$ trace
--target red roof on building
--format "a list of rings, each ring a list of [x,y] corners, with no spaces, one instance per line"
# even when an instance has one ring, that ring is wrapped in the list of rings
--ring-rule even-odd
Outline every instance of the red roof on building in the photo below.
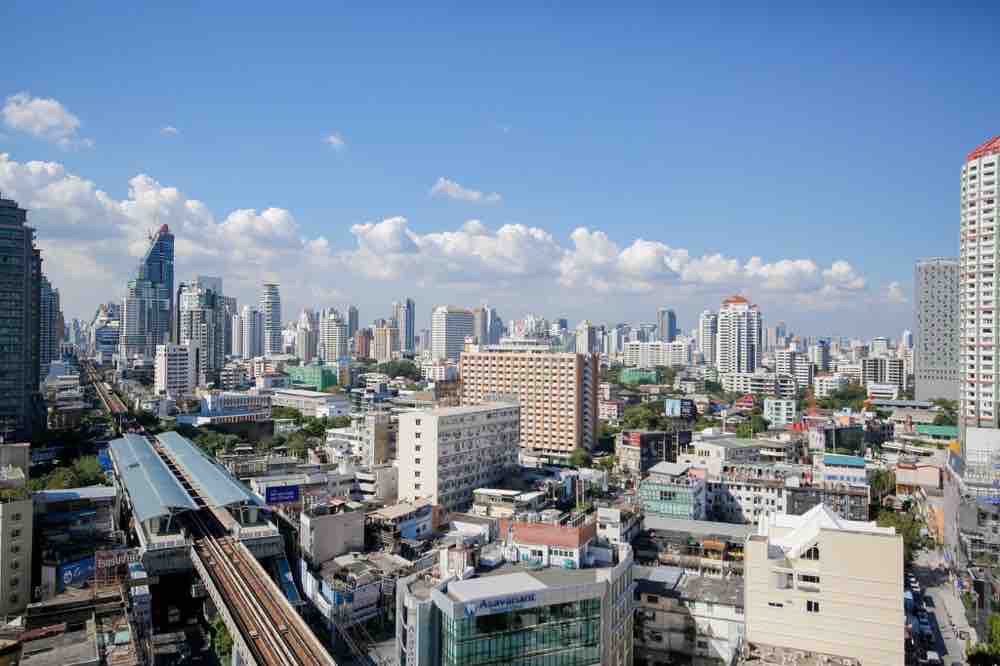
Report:
[[[971,161],[991,154],[1000,153],[1000,135],[991,138],[978,146],[969,153],[966,158],[966,161]]]
[[[733,295],[723,300],[723,304],[729,304],[748,303],[747,299],[741,295]]]
[[[571,527],[542,523],[513,522],[513,542],[524,545],[546,545],[550,547],[572,548],[577,549],[596,537],[596,523],[591,523],[578,527]],[[501,538],[505,539],[510,521],[502,518],[499,525]]]

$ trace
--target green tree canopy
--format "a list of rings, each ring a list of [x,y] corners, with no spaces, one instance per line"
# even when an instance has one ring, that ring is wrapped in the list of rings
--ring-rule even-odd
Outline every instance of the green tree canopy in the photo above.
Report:
[[[271,412],[273,419],[292,419],[296,424],[300,424],[303,419],[302,413],[298,410],[293,408],[282,406],[273,406]]]
[[[588,467],[590,466],[592,458],[589,452],[582,448],[575,448],[571,454],[568,461],[570,465],[577,468]]]
[[[385,374],[391,378],[402,377],[415,381],[422,381],[422,376],[421,371],[412,361],[405,359],[401,359],[383,363],[377,366],[377,371]]]

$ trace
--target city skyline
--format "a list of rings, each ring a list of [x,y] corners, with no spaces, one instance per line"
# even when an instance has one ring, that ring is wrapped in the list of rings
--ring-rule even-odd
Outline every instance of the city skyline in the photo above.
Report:
[[[74,63],[37,61],[15,71],[0,97],[0,190],[26,207],[69,317],[89,318],[99,301],[117,299],[150,230],[167,223],[177,235],[178,281],[204,273],[221,275],[241,304],[253,302],[262,280],[282,284],[286,321],[302,308],[353,302],[373,314],[407,290],[418,299],[417,328],[427,327],[432,304],[490,302],[509,315],[532,311],[600,322],[647,320],[664,301],[676,310],[683,331],[696,325],[698,313],[732,293],[744,293],[770,314],[809,334],[890,335],[911,322],[913,262],[926,256],[957,255],[955,182],[964,153],[996,132],[971,70],[931,67],[963,40],[986,28],[916,13],[909,25],[874,34],[868,20],[841,19],[841,28],[854,38],[852,55],[841,54],[839,39],[802,30],[821,18],[801,8],[765,25],[745,9],[736,18],[774,44],[749,62],[742,41],[707,55],[691,34],[715,22],[709,12],[672,15],[641,7],[619,21],[590,11],[568,16],[537,8],[531,16],[541,22],[561,21],[562,50],[528,40],[523,53],[498,58],[468,53],[470,29],[487,45],[508,42],[518,28],[500,17],[448,17],[454,24],[406,35],[406,12],[385,20],[360,11],[347,22],[294,19],[302,25],[332,25],[335,37],[318,46],[308,30],[295,45],[281,40],[258,56],[239,44],[243,17],[212,46],[245,63],[255,89],[279,84],[292,71],[296,84],[330,78],[336,85],[312,87],[280,104],[260,97],[241,104],[236,123],[225,91],[206,84],[217,72],[200,42],[181,50],[155,45],[149,27],[186,19],[146,9],[146,22],[109,14],[91,30],[69,35],[52,26],[79,24],[72,8],[49,26],[26,5],[13,7],[12,20],[26,28],[2,47],[16,50],[28,34],[74,51]],[[102,106],[83,66],[134,83],[112,112]],[[401,100],[392,95],[402,80],[424,80],[423,73],[460,76],[465,86],[433,85],[426,92],[407,85]],[[162,87],[136,74],[144,57],[156,61],[177,57]],[[582,57],[597,25],[618,48],[597,63]],[[400,72],[385,84],[384,61],[349,56],[380,35],[385,57]],[[109,58],[99,47],[105,29],[121,36],[121,51],[138,57]],[[433,39],[436,29],[462,35],[458,43]],[[881,57],[882,70],[866,73],[860,64]],[[208,30],[225,17],[209,14],[198,19]],[[948,104],[946,90],[962,95],[965,105]],[[914,71],[928,78],[916,86],[902,73]],[[188,86],[197,93],[180,98],[171,92]],[[535,74],[524,74],[528,61],[543,64]],[[232,85],[250,84],[241,70]],[[898,115],[901,104],[922,113]],[[401,54],[423,54],[409,65]]]

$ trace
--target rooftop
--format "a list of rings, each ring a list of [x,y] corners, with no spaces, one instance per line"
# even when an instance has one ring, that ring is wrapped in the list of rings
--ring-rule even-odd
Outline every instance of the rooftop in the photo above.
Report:
[[[507,562],[489,570],[477,570],[477,577],[453,582],[448,585],[447,593],[454,601],[465,602],[495,596],[501,591],[506,594],[540,591],[555,588],[592,584],[597,582],[597,569],[567,569],[560,567],[534,567],[526,563],[511,563]]]
[[[781,513],[769,513],[763,516],[758,528],[758,536],[769,538],[770,544],[780,550],[784,556],[797,558],[807,548],[814,544],[822,530],[837,530],[866,533],[874,535],[895,536],[895,529],[891,527],[880,527],[873,521],[853,521],[840,518],[834,511],[822,504],[818,504],[803,515],[792,515]],[[775,528],[789,530],[779,537],[771,537],[771,531]]]
[[[371,512],[367,515],[386,520],[395,520],[414,512],[423,507],[431,505],[430,500],[425,500],[414,502],[400,502]]]
[[[248,489],[236,480],[222,467],[209,458],[189,440],[173,431],[157,434],[157,439],[168,454],[184,471],[205,499],[214,507],[221,507],[242,504],[260,504],[259,499]]]
[[[343,395],[295,388],[274,388],[272,390],[275,395],[279,394],[305,398],[322,398],[332,400],[346,400]]]
[[[682,532],[696,536],[709,537],[723,537],[743,541],[753,530],[751,525],[735,524],[662,517],[647,514],[643,518],[643,529],[667,532]]]
[[[743,607],[743,577],[719,578],[689,574],[679,567],[661,566],[650,567],[635,565],[633,569],[633,577],[640,593],[668,596],[676,596],[682,599],[739,606]]]
[[[55,490],[46,490],[36,491],[33,495],[35,501],[41,503],[49,503],[78,500],[111,500],[115,498],[117,493],[114,487],[110,486],[90,486],[85,487]]]
[[[470,406],[448,407],[440,407],[422,411],[414,411],[407,415],[419,416],[421,413],[433,416],[453,416],[480,413],[484,411],[516,407],[519,405],[514,402],[507,402],[497,401],[495,402],[489,402],[478,405]]]
[[[156,452],[146,438],[138,434],[128,433],[123,438],[112,440],[109,444],[110,453],[119,477],[130,497],[134,515],[141,522],[168,515],[181,511],[198,509],[196,504]]]
[[[658,474],[672,476],[679,476],[687,473],[691,466],[690,464],[682,463],[674,463],[666,461],[661,461],[649,469],[650,474]]]
[[[824,465],[830,465],[846,467],[865,469],[865,461],[863,457],[843,454],[824,454],[823,459]]]
[[[966,161],[970,161],[993,154],[1000,153],[1000,135],[991,138],[981,144],[967,154]]]

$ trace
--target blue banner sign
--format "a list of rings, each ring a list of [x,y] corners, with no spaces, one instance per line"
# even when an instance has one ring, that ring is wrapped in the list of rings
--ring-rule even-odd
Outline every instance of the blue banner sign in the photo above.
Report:
[[[267,504],[293,503],[298,501],[300,497],[300,493],[299,486],[294,485],[292,486],[277,486],[265,488],[265,500]]]

